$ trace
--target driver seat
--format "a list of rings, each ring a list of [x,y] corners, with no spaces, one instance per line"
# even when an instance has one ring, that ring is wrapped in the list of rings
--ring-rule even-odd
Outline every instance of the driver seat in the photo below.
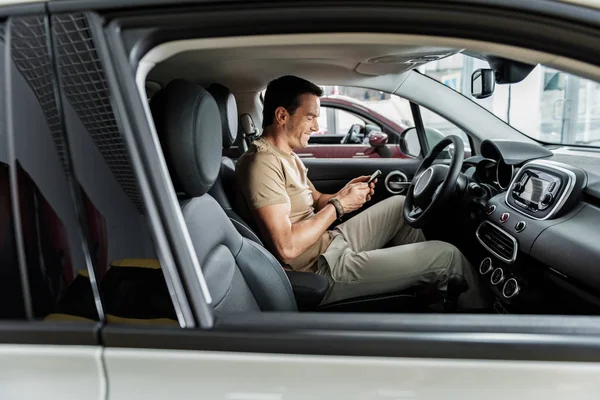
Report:
[[[171,82],[152,98],[151,106],[156,128],[173,183],[179,195],[183,216],[189,231],[192,242],[213,300],[215,314],[245,311],[287,311],[308,310],[339,311],[391,311],[402,312],[417,310],[417,289],[399,293],[350,299],[318,307],[329,286],[328,279],[317,274],[296,272],[286,273],[277,259],[258,243],[243,236],[238,232],[219,203],[208,193],[218,179],[221,165],[222,131],[219,109],[212,95],[200,86],[178,79]]]

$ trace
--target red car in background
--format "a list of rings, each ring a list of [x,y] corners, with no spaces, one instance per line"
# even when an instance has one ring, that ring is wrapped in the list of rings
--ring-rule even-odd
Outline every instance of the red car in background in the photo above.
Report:
[[[335,96],[321,98],[321,115],[319,119],[320,130],[313,135],[309,142],[309,147],[302,149],[297,149],[296,153],[302,158],[374,158],[385,157],[404,158],[409,157],[401,150],[400,143],[401,135],[408,126],[402,126],[351,97],[335,95]]]

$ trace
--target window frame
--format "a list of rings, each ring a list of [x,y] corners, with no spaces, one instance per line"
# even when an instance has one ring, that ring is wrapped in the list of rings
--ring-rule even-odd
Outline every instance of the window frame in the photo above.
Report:
[[[457,321],[456,317],[435,315],[430,318],[401,314],[398,318],[390,317],[383,325],[377,315],[372,322],[379,324],[377,339],[383,343],[388,355],[423,357],[463,357],[469,355],[474,358],[558,361],[600,361],[600,341],[597,334],[600,330],[599,318],[582,320],[574,318],[537,317],[531,320],[513,316],[503,316],[502,324],[494,315],[471,315],[463,321]],[[329,351],[345,355],[364,350],[361,355],[369,355],[365,332],[368,328],[369,316],[343,315],[278,315],[270,313],[249,316],[235,315],[217,322],[212,330],[186,331],[128,330],[117,327],[107,327],[103,332],[107,345],[119,347],[166,347],[165,340],[169,340],[177,348],[191,348],[200,346],[203,350],[269,352],[288,352],[299,354],[327,354],[319,339],[335,336],[339,342],[323,341],[331,347]],[[162,13],[152,21],[158,26],[172,28],[177,24],[179,29],[193,18],[194,27],[187,35],[210,31],[211,36],[231,34],[231,26],[236,26],[238,36],[251,23],[254,34],[258,25],[261,31],[286,32],[299,28],[293,21],[297,21],[298,9],[303,6],[296,4],[296,8],[277,8],[277,27],[269,18],[269,13],[253,14],[251,10],[236,10],[235,22],[231,14],[215,14],[228,19],[229,25],[220,28],[210,25],[219,22],[214,13],[202,14],[185,10],[179,14]],[[400,20],[419,28],[428,27],[443,36],[443,26],[430,27],[425,23],[435,19],[447,24],[458,23],[445,15],[438,15],[451,10],[468,11],[462,5],[453,5],[446,10],[435,10],[435,16],[422,9],[423,14],[404,16],[400,13],[389,19],[394,25],[389,29],[396,29]],[[131,67],[124,47],[116,30],[124,26],[112,23],[110,53],[119,57],[112,62],[118,65],[118,76],[129,76]],[[352,15],[366,26],[368,21],[374,22],[377,12],[377,29],[382,29],[390,10],[371,6],[355,7]],[[488,27],[482,40],[492,40],[495,31],[497,41],[507,37],[503,18],[488,10],[480,14],[488,20]],[[399,353],[390,353],[396,342],[388,339],[392,336],[401,340],[415,339],[415,343],[428,344],[410,352],[408,347],[401,347]],[[329,23],[328,30],[348,21],[335,21],[335,10],[323,9],[318,18]],[[149,126],[138,122],[130,134],[142,142],[144,133],[149,133]],[[143,42],[147,49],[168,37],[154,30],[152,42]],[[131,98],[130,85],[123,85],[123,98],[140,104],[140,98]],[[129,37],[129,51],[144,41]],[[363,323],[360,334],[350,329],[358,320]],[[546,35],[569,34],[559,27]],[[536,7],[514,2],[512,12],[521,7]],[[289,325],[304,322],[312,317],[316,320],[299,327]],[[333,327],[334,334],[321,324],[324,320]],[[510,345],[521,344],[517,351],[510,351]],[[454,28],[467,29],[462,20]],[[307,340],[299,340],[295,333],[306,335]],[[433,342],[441,352],[431,351]],[[579,58],[592,59],[593,55],[587,54]],[[516,18],[514,30],[521,27]],[[120,77],[115,83],[127,84]],[[136,103],[138,110],[128,107],[128,111],[141,111]],[[525,14],[530,22],[533,14]],[[470,38],[468,30],[462,33]],[[151,17],[142,21],[147,24]],[[401,4],[397,10],[404,11]],[[381,331],[386,332],[383,340]],[[404,324],[397,319],[405,319]]]

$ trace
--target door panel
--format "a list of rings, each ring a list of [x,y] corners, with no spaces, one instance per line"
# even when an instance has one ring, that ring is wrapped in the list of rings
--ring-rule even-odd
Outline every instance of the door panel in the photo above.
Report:
[[[375,191],[375,195],[372,200],[368,205],[374,204],[394,194],[387,191],[384,185],[385,178],[393,171],[399,171],[407,176],[409,182],[412,179],[421,161],[418,159],[303,159],[304,164],[308,169],[308,176],[317,190],[323,193],[336,193],[353,178],[364,175],[370,175],[378,169],[382,171],[382,175],[378,179]]]
[[[148,400],[165,398],[176,394],[177,399],[256,399],[275,400],[334,399],[355,400],[372,399],[498,399],[517,398],[525,392],[530,399],[568,398],[575,394],[579,398],[589,398],[600,389],[600,382],[596,379],[600,370],[600,364],[547,363],[507,361],[484,361],[398,358],[386,360],[366,357],[358,357],[243,354],[217,352],[108,349],[106,353],[108,374],[110,379],[109,396],[111,400],[131,399],[131,395]],[[156,377],[163,382],[158,385],[146,384]]]
[[[379,157],[379,155],[373,151],[369,145],[346,145],[348,144],[328,145],[324,144],[322,145],[311,145],[305,148],[297,149],[294,151],[299,157],[304,159],[309,158],[319,158],[330,159],[334,158],[343,159],[362,158]]]
[[[3,399],[58,399],[62,400],[77,399],[92,399],[101,400],[105,399],[106,382],[101,360],[102,348],[95,346],[62,346],[40,345],[0,345],[0,368],[2,374],[0,391]]]
[[[561,317],[540,317],[530,324],[518,317],[502,316],[502,324],[485,316],[460,319],[453,315],[438,315],[425,326],[423,315],[405,315],[324,314],[306,313],[256,313],[224,316],[211,331],[158,329],[110,326],[103,329],[102,338],[107,347],[105,353],[110,399],[142,398],[155,399],[175,396],[179,398],[262,399],[491,399],[522,398],[524,393],[533,399],[596,398],[600,384],[595,377],[600,371],[600,343],[597,339],[598,323],[590,322],[584,330],[560,325]],[[153,378],[161,378],[161,385],[147,385]]]

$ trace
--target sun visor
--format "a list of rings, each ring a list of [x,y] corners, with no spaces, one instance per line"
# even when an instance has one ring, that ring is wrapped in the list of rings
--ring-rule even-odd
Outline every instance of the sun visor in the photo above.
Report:
[[[356,72],[366,75],[375,75],[398,74],[431,62],[437,61],[450,56],[459,52],[460,50],[445,48],[423,48],[415,52],[413,48],[410,52],[384,55],[371,58],[360,63],[355,69]]]

